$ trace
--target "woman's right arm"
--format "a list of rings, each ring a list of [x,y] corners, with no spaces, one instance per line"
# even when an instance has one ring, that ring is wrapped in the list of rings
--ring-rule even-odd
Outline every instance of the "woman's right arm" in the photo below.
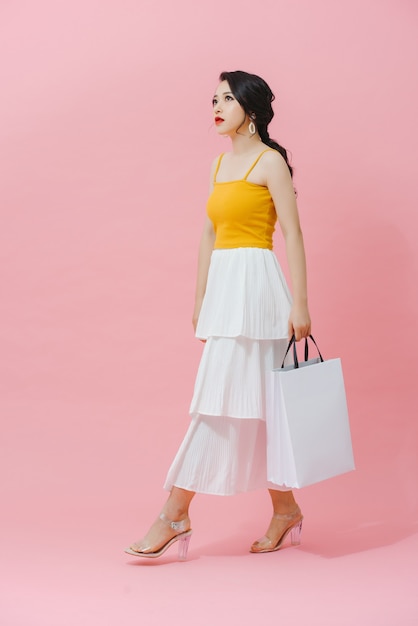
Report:
[[[203,300],[205,294],[211,255],[213,250],[215,239],[215,233],[212,222],[207,216],[206,218],[199,246],[198,263],[195,297],[195,303],[192,321],[195,332]],[[210,175],[210,184],[209,193],[213,192],[213,184],[218,158],[216,158],[212,164]]]
[[[202,304],[206,289],[210,260],[215,240],[215,234],[212,222],[208,217],[206,219],[199,247],[197,276],[195,298],[195,303],[192,322],[195,332]]]

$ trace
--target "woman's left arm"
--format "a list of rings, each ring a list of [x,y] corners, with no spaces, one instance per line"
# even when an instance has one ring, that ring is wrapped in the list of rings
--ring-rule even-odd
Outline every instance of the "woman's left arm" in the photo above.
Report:
[[[307,282],[306,259],[302,233],[300,225],[295,193],[291,177],[286,162],[278,152],[267,152],[264,162],[267,184],[275,206],[279,222],[285,241],[287,258],[292,285],[293,302],[288,325],[289,339],[294,333],[297,341],[310,335],[311,329],[311,323],[308,306]]]

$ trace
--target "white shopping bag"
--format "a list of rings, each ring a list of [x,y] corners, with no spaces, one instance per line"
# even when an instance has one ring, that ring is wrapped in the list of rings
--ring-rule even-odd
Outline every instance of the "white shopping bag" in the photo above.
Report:
[[[319,359],[298,363],[293,337],[287,348],[294,347],[294,365],[278,368],[271,372],[268,384],[266,425],[267,429],[267,459],[268,481],[289,487],[303,487],[355,469],[354,463],[344,382],[340,358],[323,361],[321,354]],[[305,344],[305,358],[307,358],[307,344]]]

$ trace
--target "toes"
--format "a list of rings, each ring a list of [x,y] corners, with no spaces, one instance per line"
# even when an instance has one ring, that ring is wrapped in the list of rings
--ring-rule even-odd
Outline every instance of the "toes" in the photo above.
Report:
[[[135,552],[141,553],[146,551],[146,547],[143,544],[139,543],[135,543],[130,546],[130,549]]]
[[[253,543],[250,549],[250,551],[255,552],[260,552],[268,550],[270,550],[272,546],[272,542],[266,535]]]
[[[137,549],[140,547],[136,544],[132,544],[129,548],[131,550],[135,552],[139,552],[141,550]]]

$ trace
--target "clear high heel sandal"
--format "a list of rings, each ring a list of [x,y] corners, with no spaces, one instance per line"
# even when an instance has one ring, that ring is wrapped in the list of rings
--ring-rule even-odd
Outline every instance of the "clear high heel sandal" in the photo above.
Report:
[[[294,546],[300,545],[303,517],[299,507],[297,508],[293,513],[288,515],[280,514],[273,514],[273,519],[288,523],[280,537],[276,543],[272,543],[274,542],[266,536],[253,543],[250,549],[250,552],[257,553],[264,553],[279,550],[288,534],[290,533],[291,537],[291,545]]]
[[[174,543],[178,542],[178,560],[182,561],[186,560],[190,540],[192,533],[191,529],[186,529],[189,523],[189,519],[178,521],[172,521],[162,512],[158,518],[168,525],[177,534],[156,551],[152,551],[151,546],[146,547],[136,550],[131,547],[125,549],[125,553],[135,556],[149,558],[158,558]]]

